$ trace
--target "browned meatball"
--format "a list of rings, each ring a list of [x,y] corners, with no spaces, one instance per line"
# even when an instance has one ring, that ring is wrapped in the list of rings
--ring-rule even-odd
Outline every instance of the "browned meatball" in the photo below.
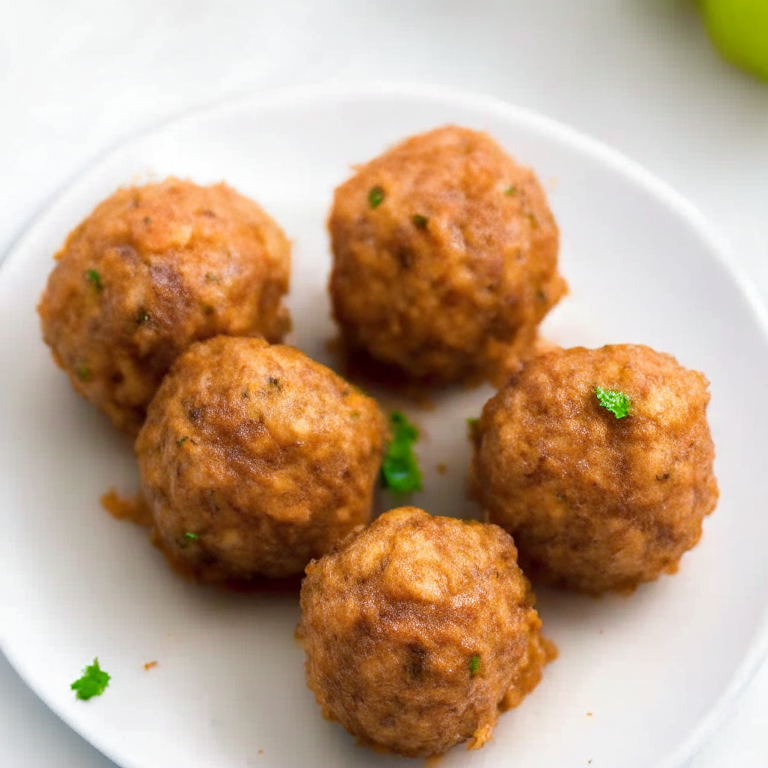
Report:
[[[449,126],[408,139],[357,170],[356,174],[337,189],[329,221],[334,259],[330,288],[335,316],[349,345],[365,349],[374,358],[399,367],[413,377],[447,381],[489,376],[498,380],[531,352],[538,324],[567,288],[557,269],[558,230],[535,173],[516,164],[487,133]]]
[[[595,594],[608,590],[630,591],[640,583],[655,580],[662,572],[674,572],[683,553],[695,546],[701,536],[702,521],[716,506],[718,491],[713,471],[714,449],[707,422],[708,382],[701,373],[682,368],[674,358],[643,346],[619,345],[593,350],[578,348],[553,352],[531,361],[517,378],[487,403],[475,432],[476,445],[474,468],[477,493],[491,520],[511,532],[519,549],[521,566],[532,579]],[[599,403],[595,388],[626,394],[631,402],[629,415],[619,418]]]
[[[117,427],[136,434],[144,420],[146,407],[174,359],[194,341],[218,335],[262,335],[271,341],[279,341],[290,326],[288,314],[281,301],[288,288],[290,271],[290,244],[277,224],[255,203],[224,184],[204,187],[170,178],[162,183],[122,188],[104,201],[70,234],[57,259],[39,307],[45,342],[51,346],[56,361],[69,375],[75,389],[107,414]]]
[[[517,566],[514,541],[497,526],[429,515],[421,510],[407,506],[384,514],[365,530],[352,536],[334,553],[309,564],[301,593],[303,639],[305,647],[307,681],[326,717],[342,724],[353,735],[371,745],[411,757],[437,755],[468,739],[470,748],[480,748],[490,737],[500,711],[517,705],[539,682],[544,664],[554,657],[554,647],[540,636],[540,623],[528,581]]]
[[[144,496],[151,511],[155,540],[174,567],[200,581],[248,580],[256,576],[282,577],[300,573],[312,557],[320,557],[353,528],[368,521],[382,450],[384,423],[375,401],[359,393],[328,369],[294,349],[253,338],[219,337],[194,345],[176,361],[151,404],[136,444]]]

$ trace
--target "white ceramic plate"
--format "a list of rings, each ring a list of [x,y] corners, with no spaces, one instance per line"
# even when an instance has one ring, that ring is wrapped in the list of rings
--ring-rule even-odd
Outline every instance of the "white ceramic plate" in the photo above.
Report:
[[[540,612],[562,655],[522,707],[501,717],[492,742],[478,753],[455,749],[440,766],[647,768],[680,766],[700,745],[754,669],[767,643],[768,578],[763,455],[768,422],[761,391],[768,385],[766,322],[748,288],[736,278],[703,219],[667,187],[621,156],[539,116],[485,99],[422,89],[383,88],[325,89],[256,97],[185,117],[123,145],[82,176],[44,213],[8,255],[0,274],[0,642],[11,663],[45,702],[84,737],[125,768],[203,768],[392,765],[403,762],[356,746],[339,726],[324,721],[303,680],[302,652],[292,636],[300,611],[291,595],[231,595],[186,584],[170,572],[141,529],[115,521],[101,510],[97,499],[110,486],[132,493],[137,483],[130,443],[73,392],[41,341],[35,306],[64,235],[99,201],[124,182],[174,174],[206,184],[223,179],[265,205],[295,241],[291,307],[297,329],[292,341],[312,356],[329,363],[326,342],[334,333],[325,292],[329,261],[324,222],[333,187],[348,175],[350,164],[368,159],[403,136],[449,122],[487,130],[522,162],[533,166],[546,186],[562,232],[562,268],[573,291],[546,323],[548,337],[567,345],[638,341],[675,354],[683,364],[705,371],[713,383],[710,412],[722,498],[699,546],[684,558],[680,574],[643,587],[631,598],[594,599],[540,592]],[[434,412],[413,412],[425,435],[419,448],[428,489],[413,502],[436,514],[473,514],[463,492],[469,457],[464,419],[479,412],[488,389],[444,396]],[[114,678],[101,699],[76,701],[68,685],[96,655]],[[435,471],[439,461],[449,465],[446,477]],[[157,660],[160,666],[145,672],[144,663]]]

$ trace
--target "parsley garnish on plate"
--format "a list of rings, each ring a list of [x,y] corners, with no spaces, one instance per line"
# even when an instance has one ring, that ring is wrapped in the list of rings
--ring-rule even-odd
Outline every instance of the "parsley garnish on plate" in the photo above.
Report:
[[[381,186],[375,186],[368,192],[368,200],[370,208],[374,209],[380,205],[384,201],[385,197],[385,192]]]
[[[603,407],[612,412],[617,419],[624,418],[630,414],[631,404],[629,397],[622,392],[614,390],[604,390],[598,386],[594,388],[599,404]]]
[[[199,539],[199,535],[188,531],[184,534],[186,538],[190,540],[195,541]]]
[[[93,664],[85,667],[82,677],[71,684],[71,689],[75,691],[78,699],[87,700],[95,696],[101,695],[109,684],[111,676],[100,668],[97,657],[95,658]]]
[[[406,416],[400,412],[395,411],[390,414],[390,422],[392,438],[387,447],[381,470],[383,485],[390,490],[401,493],[408,493],[422,489],[422,475],[412,447],[418,438],[418,432],[415,426],[409,422]]]

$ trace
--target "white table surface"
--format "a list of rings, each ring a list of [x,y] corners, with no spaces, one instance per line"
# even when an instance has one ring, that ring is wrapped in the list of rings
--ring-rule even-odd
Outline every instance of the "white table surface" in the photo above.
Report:
[[[89,162],[131,133],[189,108],[249,92],[307,83],[386,81],[434,83],[491,94],[559,119],[620,149],[642,163],[690,198],[730,241],[735,257],[768,302],[768,88],[724,64],[710,48],[692,2],[677,0],[392,0],[377,3],[346,0],[274,0],[270,1],[136,0],[106,3],[95,0],[4,0],[0,5],[0,255],[4,253],[46,202]],[[111,768],[112,764],[63,724],[28,690],[0,654],[0,768]],[[764,768],[768,763],[768,665],[764,667],[691,768]]]

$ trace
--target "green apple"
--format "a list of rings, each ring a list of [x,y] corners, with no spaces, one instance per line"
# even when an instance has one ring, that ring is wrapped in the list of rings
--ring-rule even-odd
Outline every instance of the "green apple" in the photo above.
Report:
[[[701,0],[701,7],[710,37],[725,58],[735,64],[768,81],[768,0]]]

